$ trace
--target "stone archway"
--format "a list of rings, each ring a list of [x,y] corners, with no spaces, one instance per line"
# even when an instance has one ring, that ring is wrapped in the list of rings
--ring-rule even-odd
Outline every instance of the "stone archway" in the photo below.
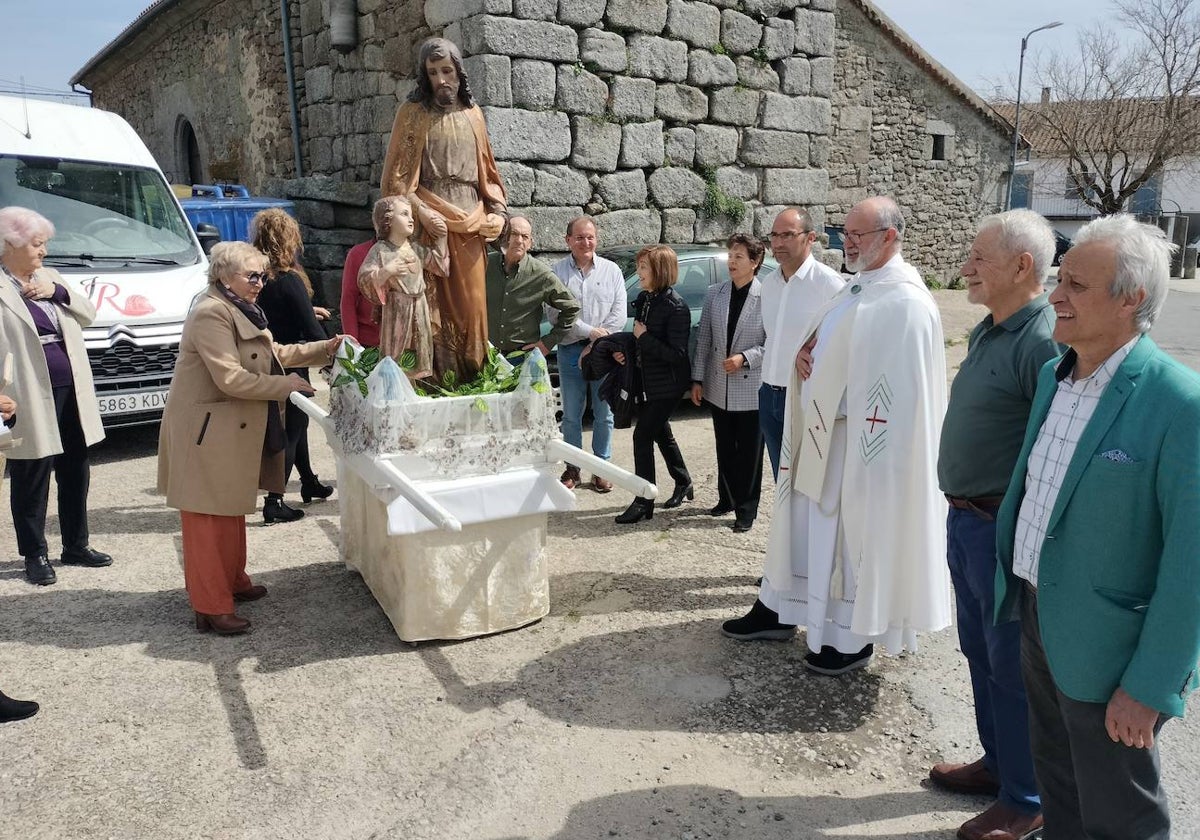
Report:
[[[203,163],[196,135],[191,123],[185,116],[181,115],[177,118],[175,133],[175,162],[176,180],[186,184],[205,183]]]

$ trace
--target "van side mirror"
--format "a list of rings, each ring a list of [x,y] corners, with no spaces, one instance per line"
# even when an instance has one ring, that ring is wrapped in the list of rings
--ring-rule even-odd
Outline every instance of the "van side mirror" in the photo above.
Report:
[[[211,224],[205,223],[196,224],[196,233],[201,247],[206,256],[210,254],[212,247],[216,244],[221,241],[221,236],[217,227]]]

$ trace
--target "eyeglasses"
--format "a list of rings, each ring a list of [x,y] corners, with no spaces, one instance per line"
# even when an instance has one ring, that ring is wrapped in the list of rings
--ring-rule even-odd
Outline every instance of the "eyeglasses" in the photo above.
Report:
[[[267,274],[260,272],[253,272],[251,273],[243,273],[242,276],[249,285],[264,285],[267,279]]]
[[[843,238],[847,241],[851,242],[855,244],[860,244],[863,237],[876,233],[885,231],[891,229],[887,227],[870,230],[859,233],[853,233],[849,231],[843,231]]]
[[[803,230],[799,231],[789,231],[777,232],[773,231],[768,234],[770,240],[775,240],[789,241],[806,236],[812,232],[811,230]]]

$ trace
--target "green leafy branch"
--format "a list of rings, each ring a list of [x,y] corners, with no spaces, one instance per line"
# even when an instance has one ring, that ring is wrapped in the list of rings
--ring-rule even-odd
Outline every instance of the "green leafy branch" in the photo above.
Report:
[[[331,387],[340,387],[355,383],[363,397],[367,396],[368,391],[366,379],[382,359],[382,355],[377,347],[367,347],[351,358],[340,357],[336,360],[341,370],[331,383]]]
[[[429,379],[413,382],[414,390],[419,396],[430,397],[475,396],[474,407],[483,413],[489,409],[482,395],[513,392],[518,386],[524,350],[511,354],[507,360],[494,348],[489,348],[487,359],[477,376],[468,383],[461,383],[453,370],[445,371],[439,382]],[[367,378],[383,357],[378,348],[367,348],[353,358],[341,358],[337,360],[341,371],[332,383],[332,387],[356,384],[362,396],[367,396]],[[414,369],[417,361],[416,354],[409,349],[400,356],[399,365],[406,372]],[[537,393],[548,393],[548,377],[544,376],[531,383]]]

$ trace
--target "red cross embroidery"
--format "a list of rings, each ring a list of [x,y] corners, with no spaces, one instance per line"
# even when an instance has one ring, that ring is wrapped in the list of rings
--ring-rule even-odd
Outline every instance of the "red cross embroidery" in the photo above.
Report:
[[[875,406],[874,411],[874,415],[865,419],[865,421],[871,423],[870,433],[873,434],[876,423],[886,424],[888,420],[878,417],[878,406]]]

